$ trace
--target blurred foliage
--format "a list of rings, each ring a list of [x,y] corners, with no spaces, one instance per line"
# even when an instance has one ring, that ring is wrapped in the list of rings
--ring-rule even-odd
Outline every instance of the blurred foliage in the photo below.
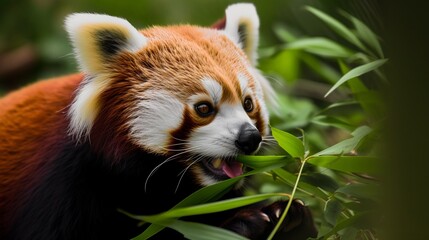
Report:
[[[383,53],[382,42],[375,32],[380,31],[382,24],[377,17],[377,6],[374,1],[294,0],[273,0],[269,1],[254,1],[261,19],[261,44],[259,66],[272,82],[278,94],[279,109],[272,109],[271,122],[274,138],[265,140],[269,148],[264,155],[240,159],[246,164],[256,169],[245,175],[255,175],[246,197],[225,204],[214,201],[238,179],[231,179],[198,191],[177,205],[176,209],[156,216],[133,216],[141,220],[154,223],[142,236],[150,236],[165,226],[169,226],[189,236],[197,229],[225,236],[223,231],[176,220],[180,216],[203,213],[191,208],[199,204],[207,204],[214,209],[235,207],[274,196],[288,196],[302,199],[312,209],[321,239],[377,239],[377,226],[380,216],[376,209],[380,206],[378,191],[378,153],[385,114],[379,91],[389,84],[380,67],[387,61]],[[222,16],[226,6],[237,1],[200,1],[196,0],[178,1],[107,1],[2,0],[0,28],[0,94],[35,80],[77,71],[62,23],[67,14],[80,11],[105,13],[126,18],[134,25],[140,27],[169,24],[188,23],[208,26]],[[276,140],[281,147],[272,144]]]
[[[156,25],[187,23],[209,26],[222,16],[226,6],[237,1],[233,0],[202,1],[198,0],[150,0],[134,1],[128,0],[120,1],[106,0],[102,1],[68,0],[0,0],[0,93],[11,90],[30,82],[76,71],[76,65],[71,53],[71,48],[63,27],[63,22],[66,15],[75,12],[93,12],[109,14],[126,18],[135,26],[143,28],[147,26]],[[275,36],[272,26],[276,23],[282,23],[308,33],[330,35],[328,30],[302,9],[304,5],[315,6],[330,11],[338,7],[346,9],[353,9],[378,28],[380,25],[372,12],[375,8],[373,3],[368,3],[357,0],[348,1],[318,0],[277,0],[263,1],[249,0],[255,4],[261,17],[261,46],[268,46],[279,41]]]
[[[305,10],[313,15],[337,36],[333,38],[317,35],[309,35],[284,25],[275,25],[274,31],[282,43],[262,50],[261,69],[268,74],[272,74],[282,82],[275,89],[280,89],[279,104],[280,108],[272,118],[272,126],[291,132],[300,137],[292,144],[287,133],[273,128],[273,135],[283,149],[298,161],[283,168],[273,170],[272,175],[291,187],[298,187],[297,196],[313,206],[319,228],[319,239],[378,239],[377,226],[381,221],[379,183],[380,170],[379,165],[380,138],[385,122],[385,107],[379,93],[389,85],[380,67],[386,63],[379,38],[369,26],[358,18],[343,10],[338,9],[336,18],[314,7],[306,6]],[[273,180],[278,191],[288,191],[286,187]],[[259,187],[264,187],[269,182],[266,178]],[[302,146],[296,147],[301,142]]]
[[[165,227],[170,227],[193,239],[211,239],[193,236],[195,228],[206,231],[207,236],[222,236],[225,230],[191,225],[184,225],[177,219],[182,216],[208,213],[246,205],[259,200],[283,196],[302,199],[312,209],[319,232],[318,239],[379,239],[378,228],[382,220],[380,189],[380,161],[379,157],[380,138],[385,120],[384,108],[379,91],[389,85],[380,68],[386,62],[379,38],[368,25],[344,10],[338,10],[340,18],[336,18],[316,8],[307,6],[304,11],[309,12],[336,34],[339,39],[305,34],[288,26],[274,25],[273,29],[280,42],[261,49],[260,67],[267,74],[271,74],[278,94],[279,108],[273,110],[271,121],[273,138],[264,139],[264,143],[270,147],[280,146],[283,151],[270,149],[260,156],[242,156],[238,159],[255,170],[245,175],[255,175],[246,197],[226,201],[216,202],[220,195],[242,176],[207,187],[193,194],[171,210],[154,216],[132,216],[138,220],[155,224],[135,239],[145,239]],[[225,235],[224,239],[238,239],[233,235]],[[282,217],[288,213],[288,204]],[[269,239],[275,235],[275,228]]]

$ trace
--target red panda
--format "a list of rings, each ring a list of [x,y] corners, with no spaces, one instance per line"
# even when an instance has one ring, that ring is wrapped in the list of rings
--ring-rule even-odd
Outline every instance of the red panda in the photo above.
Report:
[[[262,139],[269,134],[267,106],[264,99],[273,93],[269,83],[256,69],[259,20],[252,4],[236,4],[226,8],[226,21],[217,29],[186,25],[148,28],[139,31],[124,19],[100,14],[73,14],[67,17],[65,23],[81,73],[43,81],[6,95],[0,102],[0,239],[130,239],[142,231],[133,220],[118,212],[118,208],[134,213],[153,214],[167,210],[198,188],[243,174],[243,165],[233,159],[239,154],[254,154],[260,147]],[[276,203],[263,208],[245,208],[232,213],[209,217],[207,223],[224,227],[252,239],[263,239],[273,227],[283,203]],[[307,220],[308,210],[298,203],[282,236],[289,237],[307,221],[303,237],[315,236],[312,220]],[[155,236],[161,239],[179,239],[178,233],[165,231]],[[234,190],[231,195],[240,194]]]

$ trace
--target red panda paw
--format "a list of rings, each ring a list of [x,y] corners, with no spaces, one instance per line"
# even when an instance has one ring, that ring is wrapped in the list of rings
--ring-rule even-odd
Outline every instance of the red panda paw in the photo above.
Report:
[[[279,220],[288,202],[289,201],[278,201],[262,208],[254,208],[242,209],[224,223],[222,227],[237,233],[252,240],[257,239],[266,239],[273,229]],[[291,205],[287,215],[280,228],[275,235],[273,239],[285,239],[304,240],[310,237],[317,237],[317,233],[310,210],[299,200],[294,200]]]
[[[266,232],[273,225],[269,222],[271,221],[268,215],[263,212],[259,209],[255,208],[249,208],[247,209],[243,209],[238,212],[231,218],[224,222],[221,227],[237,233],[242,236],[246,237],[250,239],[264,239]]]
[[[310,237],[316,238],[318,233],[316,230],[312,215],[308,207],[306,207],[302,201],[297,199],[294,199],[283,222],[281,226],[275,235],[273,239],[285,239],[304,240]],[[261,211],[268,215],[273,226],[276,225],[288,203],[288,201],[277,201],[261,209]]]

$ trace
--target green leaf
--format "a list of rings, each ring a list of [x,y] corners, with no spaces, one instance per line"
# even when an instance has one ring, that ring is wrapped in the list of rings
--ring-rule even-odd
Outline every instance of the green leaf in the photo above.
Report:
[[[272,132],[273,136],[282,148],[293,157],[302,159],[304,156],[305,151],[304,148],[303,142],[293,135],[286,132],[280,130],[276,128],[272,127]]]
[[[284,94],[278,96],[279,108],[277,113],[273,114],[270,120],[272,126],[283,129],[287,129],[300,128],[306,126],[310,121],[311,117],[317,109],[315,105],[308,99],[298,99]]]
[[[352,137],[336,144],[317,153],[312,156],[315,156],[328,155],[345,154],[350,152],[356,148],[362,139],[370,133],[372,132],[372,129],[367,126],[362,126],[358,128],[353,132],[352,133]]]
[[[167,226],[183,234],[186,239],[195,240],[220,240],[218,239],[227,240],[246,240],[246,238],[228,230],[212,226],[204,224],[191,222],[187,222],[179,220],[175,220]]]
[[[144,240],[148,239],[156,234],[165,228],[163,225],[151,224],[146,230],[137,236],[131,239],[134,240]]]
[[[171,209],[181,208],[198,204],[217,200],[230,190],[231,187],[241,179],[245,177],[271,170],[281,167],[283,164],[279,165],[272,165],[268,167],[255,170],[249,172],[235,178],[225,180],[209,186],[207,186],[198,190],[187,197]],[[154,226],[152,223],[143,233],[133,239],[137,240],[146,239],[154,235],[163,229],[165,227],[158,225]],[[141,220],[140,216],[122,212],[132,218],[136,219]]]
[[[349,131],[353,129],[355,127],[350,124],[340,119],[331,116],[321,115],[317,115],[319,116],[315,116],[312,120],[312,124],[313,123],[324,126],[332,126],[337,128],[344,129]]]
[[[374,50],[375,50],[380,58],[384,58],[384,56],[378,37],[367,25],[357,18],[348,13],[344,11],[340,12],[346,17],[350,19],[350,20],[354,25],[356,29],[356,32],[359,38],[361,39],[367,44]]]
[[[357,236],[358,232],[359,232],[356,228],[350,227],[349,227],[345,229],[344,230],[340,235],[341,235],[341,240],[354,240],[358,239]]]
[[[324,234],[322,239],[327,239],[331,236],[343,229],[350,227],[353,227],[360,224],[360,223],[368,221],[370,214],[365,212],[363,213],[359,213],[349,218],[338,223],[335,227],[325,234]]]
[[[241,162],[247,166],[248,166],[254,169],[257,169],[269,166],[276,164],[285,164],[292,161],[293,159],[289,156],[262,156],[244,155],[240,155],[236,160]]]
[[[304,174],[301,177],[302,181],[303,181],[317,187],[329,192],[334,192],[339,188],[338,181],[335,180],[329,176],[321,173],[313,172],[312,173]]]
[[[284,197],[289,195],[282,193],[268,193],[264,194],[260,194],[229,199],[215,202],[191,206],[182,208],[178,208],[172,209],[166,212],[154,215],[138,216],[133,217],[144,221],[154,223],[160,223],[166,220],[170,219],[174,219],[187,216],[198,215],[213,213],[223,211],[248,205],[268,199],[274,197]]]
[[[328,200],[325,205],[324,217],[327,222],[333,226],[335,226],[338,218],[341,213],[342,209],[342,205],[341,204],[337,199],[333,198],[329,200]]]
[[[300,55],[300,59],[310,68],[321,77],[331,84],[335,84],[336,82],[341,76],[337,70],[328,64],[323,61],[320,60],[313,55],[307,53],[303,53]]]
[[[338,188],[335,193],[341,193],[347,195],[348,195],[361,199],[367,199],[375,201],[379,201],[380,197],[380,187],[377,185],[372,184],[368,184],[354,183],[355,184],[351,184]]]
[[[352,56],[353,52],[333,41],[325,38],[319,37],[312,38],[303,38],[287,44],[287,49],[301,49],[314,54],[327,57],[340,58],[346,58]]]
[[[378,119],[383,118],[384,114],[384,109],[382,106],[383,102],[380,97],[378,92],[368,89],[361,80],[357,76],[347,81],[349,87],[354,97],[359,103],[369,118],[369,120],[374,119]],[[343,73],[349,72],[350,70],[348,66],[342,61],[338,62]]]
[[[349,79],[348,82],[349,87],[352,93],[355,94],[360,92],[364,92],[368,91],[368,89],[362,82],[359,78],[355,77],[356,78]],[[338,60],[339,65],[342,73],[344,75],[351,70],[347,64],[343,61],[342,60]],[[364,61],[366,62],[370,61],[368,60],[369,61]]]
[[[375,174],[379,172],[378,169],[378,159],[374,157],[360,156],[312,156],[306,161],[309,163],[318,166],[336,170],[346,172],[367,173],[371,173]]]
[[[301,181],[298,185],[298,189],[316,197],[318,197],[322,199],[327,199],[327,195],[322,191],[318,188],[310,184]],[[283,169],[279,168],[274,170],[273,171],[275,175],[292,186],[294,185],[297,179],[297,176]]]
[[[273,30],[277,37],[284,42],[291,42],[296,40],[297,38],[296,33],[294,33],[292,29],[290,29],[286,26],[282,24],[276,24],[273,26]]]
[[[323,12],[315,8],[308,6],[304,8],[313,14],[324,22],[335,32],[346,40],[353,44],[361,49],[366,50],[366,48],[352,31],[347,27],[337,20]]]
[[[321,110],[318,114],[329,111],[330,110],[339,108],[353,106],[353,105],[357,105],[360,103],[354,100],[350,100],[352,101],[347,101],[334,103],[325,108]]]
[[[336,89],[344,83],[349,80],[374,70],[378,68],[388,61],[388,59],[380,59],[357,67],[353,69],[348,72],[343,76],[338,81],[325,95],[326,98],[330,93]]]

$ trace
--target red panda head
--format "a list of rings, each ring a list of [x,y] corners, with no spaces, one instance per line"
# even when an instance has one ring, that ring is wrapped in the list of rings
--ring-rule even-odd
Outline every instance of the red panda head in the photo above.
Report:
[[[263,137],[268,134],[268,113],[264,100],[272,91],[266,79],[255,69],[259,22],[255,9],[252,4],[236,4],[227,8],[225,29],[219,30],[186,25],[165,27],[154,27],[139,31],[124,19],[105,15],[89,14],[73,14],[66,19],[66,26],[73,44],[79,65],[85,76],[69,109],[71,135],[80,140],[86,138],[103,153],[115,155],[114,158],[121,159],[127,150],[134,148],[168,157],[166,161],[182,161],[186,169],[192,173],[201,185],[208,185],[220,180],[236,176],[242,173],[242,165],[233,160],[239,154],[252,154],[258,150]]]

